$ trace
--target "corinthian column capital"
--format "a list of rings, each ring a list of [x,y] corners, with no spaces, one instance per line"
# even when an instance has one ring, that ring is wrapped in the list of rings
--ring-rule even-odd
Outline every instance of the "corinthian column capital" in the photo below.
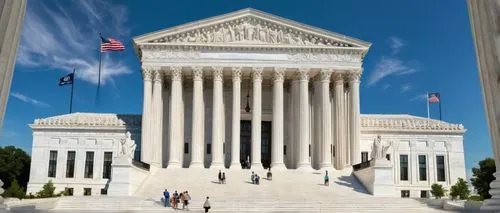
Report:
[[[152,74],[153,74],[153,81],[156,83],[162,83],[163,79],[163,74],[161,70],[159,69],[155,70],[154,70]]]
[[[277,67],[274,69],[273,76],[273,81],[283,82],[284,81],[285,73],[286,68],[282,67]]]
[[[253,67],[252,70],[252,75],[253,81],[262,81],[263,67]]]
[[[301,80],[305,81],[309,80],[309,68],[299,68],[299,69],[296,73],[296,80]]]
[[[328,82],[329,82],[332,74],[332,70],[330,69],[322,69],[320,72],[320,76],[319,76],[321,81]]]
[[[356,71],[348,73],[346,77],[347,77],[347,80],[351,83],[359,83],[361,75],[361,72],[359,71]]]
[[[215,66],[213,68],[212,66],[213,72],[213,77],[214,81],[222,81],[223,79],[223,67]]]
[[[232,78],[233,82],[237,81],[241,81],[241,69],[243,68],[239,67],[233,67],[232,70]]]
[[[171,67],[171,80],[174,81],[182,81],[182,67],[176,66],[175,67]]]
[[[333,73],[332,77],[334,82],[335,82],[336,85],[340,84],[344,84],[344,78],[345,74],[337,72],[336,72],[334,73]]]
[[[142,72],[143,80],[146,81],[151,81],[152,79],[152,70],[148,69],[144,67],[143,66]]]
[[[193,66],[193,81],[202,81],[203,79],[203,67],[199,66],[195,66],[194,68]]]

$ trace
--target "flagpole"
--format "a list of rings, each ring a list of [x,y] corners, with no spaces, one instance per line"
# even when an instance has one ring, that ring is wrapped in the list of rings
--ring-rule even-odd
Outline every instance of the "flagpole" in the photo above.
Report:
[[[441,114],[442,116],[441,111],[441,105],[442,99],[440,95],[439,96],[439,119],[442,120]]]
[[[99,50],[99,60],[98,77],[98,82],[96,96],[96,105],[98,104],[99,98],[100,83],[101,73],[102,56],[102,52],[101,48],[102,42],[102,36],[100,32],[99,34],[99,38],[100,42],[98,50]]]
[[[430,115],[429,100],[429,94],[430,93],[426,92],[426,96],[427,110],[427,123],[429,126],[430,119]]]
[[[71,90],[70,103],[69,112],[71,115],[72,111],[72,107],[73,95],[74,90],[75,76],[75,69],[76,69],[74,66],[73,70],[72,85]]]

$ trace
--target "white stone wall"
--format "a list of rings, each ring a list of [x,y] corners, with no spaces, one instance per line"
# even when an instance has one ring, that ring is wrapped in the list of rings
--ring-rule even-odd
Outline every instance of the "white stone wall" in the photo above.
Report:
[[[56,188],[56,193],[63,191],[66,187],[73,188],[75,196],[83,195],[83,188],[92,188],[92,195],[99,195],[101,190],[107,183],[109,179],[102,178],[103,172],[104,152],[113,152],[113,156],[116,156],[117,145],[120,139],[126,138],[126,130],[105,130],[96,128],[92,129],[64,128],[66,129],[51,129],[33,130],[33,136],[32,155],[30,177],[27,189],[27,193],[36,193],[51,179]],[[87,151],[94,151],[94,163],[93,178],[84,178],[85,159]],[[67,155],[68,151],[76,151],[74,174],[74,178],[66,178],[66,169]],[[57,151],[57,155],[56,178],[48,178],[49,159],[50,151]],[[140,135],[136,132],[132,132],[132,139],[136,140],[136,143],[140,144]]]
[[[373,131],[362,131],[361,144],[361,152],[368,152],[370,160],[371,147],[375,138],[380,135],[383,143],[392,142],[392,146],[388,151],[391,157],[390,161],[393,165],[393,177],[398,197],[401,190],[410,190],[410,197],[419,197],[422,190],[430,191],[431,185],[435,183],[441,184],[448,189],[455,184],[458,177],[466,179],[463,143],[463,134],[449,134],[444,131],[442,132],[412,133],[411,131],[403,132]],[[437,181],[436,155],[443,155],[445,159],[445,182]],[[400,181],[400,154],[408,155],[408,181]],[[427,181],[419,181],[418,155],[426,155]]]

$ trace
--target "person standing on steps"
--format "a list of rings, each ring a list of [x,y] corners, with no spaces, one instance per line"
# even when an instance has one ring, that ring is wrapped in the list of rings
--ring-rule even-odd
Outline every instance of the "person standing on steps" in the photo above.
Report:
[[[223,183],[222,182],[222,175],[221,170],[219,170],[218,177],[219,184]]]
[[[253,171],[252,172],[251,178],[252,184],[255,184],[255,175]]]
[[[173,195],[174,201],[174,203],[173,208],[176,209],[178,208],[178,203],[180,202],[180,198],[178,193],[177,192],[176,190]]]
[[[208,213],[210,208],[211,208],[210,201],[209,203],[209,198],[207,195],[206,200],[203,206],[204,210],[205,208],[205,213]]]
[[[329,180],[328,171],[326,171],[326,173],[324,177],[324,184],[325,186],[329,186]]]
[[[167,189],[165,189],[165,191],[163,193],[165,201],[164,202],[165,207],[170,207],[170,195]]]
[[[267,174],[267,180],[272,180],[272,177],[271,168],[269,168]]]
[[[226,179],[225,172],[222,173],[222,178],[221,179],[223,184],[227,183],[226,182]]]
[[[189,206],[188,208],[189,202],[191,199],[190,195],[189,195],[188,191],[185,191],[184,194],[185,198],[184,196],[184,204],[187,210],[189,211]]]

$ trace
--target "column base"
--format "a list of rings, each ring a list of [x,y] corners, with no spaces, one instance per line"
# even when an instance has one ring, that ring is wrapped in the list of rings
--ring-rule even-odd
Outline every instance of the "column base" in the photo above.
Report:
[[[238,162],[233,162],[232,164],[231,162],[229,169],[242,169],[242,167],[240,163]]]
[[[178,162],[169,162],[167,166],[167,168],[182,168],[182,165]]]
[[[284,163],[271,163],[271,169],[274,170],[285,170],[287,169]]]
[[[313,168],[312,168],[310,163],[308,162],[306,163],[297,163],[297,167],[296,170],[301,171],[313,171]]]
[[[263,168],[262,163],[252,163],[251,165],[251,169],[264,169],[264,166]]]
[[[485,211],[486,212],[499,212],[500,210],[500,172],[497,172],[493,174],[496,178],[496,179],[490,183],[490,189],[489,193],[493,196],[489,199],[485,200],[485,204],[481,207],[481,212]]]
[[[319,167],[320,169],[318,170],[334,170],[334,168],[332,164],[330,163],[323,163],[325,164],[320,164]]]
[[[221,162],[212,162],[209,168],[221,169],[225,169],[224,164]]]
[[[189,168],[204,168],[204,167],[203,163],[199,162],[191,162],[189,166]]]

